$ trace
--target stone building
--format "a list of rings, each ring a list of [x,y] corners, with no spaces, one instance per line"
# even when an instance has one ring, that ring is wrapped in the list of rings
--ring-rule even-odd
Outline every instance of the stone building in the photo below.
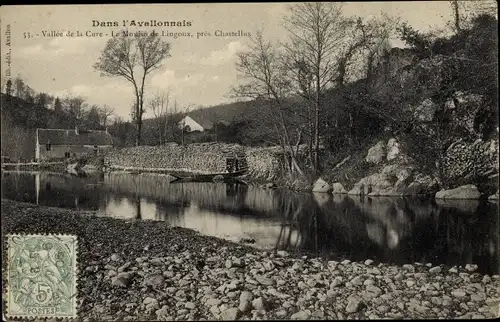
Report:
[[[99,155],[105,150],[112,148],[113,144],[111,135],[107,131],[93,130],[83,130],[76,127],[73,129],[44,129],[38,128],[36,132],[35,157],[38,161],[57,160],[65,159],[71,157],[78,157],[84,155]]]

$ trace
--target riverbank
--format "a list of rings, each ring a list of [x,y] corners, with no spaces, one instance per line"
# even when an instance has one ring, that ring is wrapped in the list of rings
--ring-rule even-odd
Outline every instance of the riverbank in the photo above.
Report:
[[[266,252],[213,237],[203,236],[191,230],[166,226],[163,222],[147,221],[130,221],[96,216],[91,212],[79,212],[2,200],[2,234],[15,233],[57,233],[76,234],[79,239],[79,276],[78,299],[80,320],[142,320],[287,319],[316,319],[441,318],[494,318],[491,307],[500,297],[500,275],[488,276],[474,272],[474,266],[453,268],[415,263],[399,266],[375,263],[368,258],[365,262],[335,261],[328,262],[285,252]]]

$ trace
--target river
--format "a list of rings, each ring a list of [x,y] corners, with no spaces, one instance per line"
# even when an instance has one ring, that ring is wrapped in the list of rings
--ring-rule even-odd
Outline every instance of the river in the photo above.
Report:
[[[254,246],[267,249],[299,249],[313,255],[333,259],[344,257],[357,261],[369,258],[388,263],[400,264],[416,262],[451,265],[477,264],[482,273],[496,274],[500,273],[500,222],[497,204],[484,201],[470,201],[438,202],[429,199],[381,197],[370,198],[342,195],[296,193],[285,190],[271,190],[240,184],[210,183],[169,183],[165,176],[152,174],[130,174],[118,172],[85,177],[77,177],[67,174],[40,172],[18,172],[2,171],[2,198],[28,202],[41,205],[79,210],[99,211],[102,215],[135,220],[158,220],[170,225],[194,229],[203,234],[221,237],[238,242],[243,238],[255,240]]]

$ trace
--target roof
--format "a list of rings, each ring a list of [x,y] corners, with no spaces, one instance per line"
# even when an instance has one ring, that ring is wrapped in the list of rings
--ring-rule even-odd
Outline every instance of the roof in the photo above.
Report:
[[[37,129],[38,139],[39,144],[69,145],[112,145],[112,137],[108,132],[104,131],[91,130],[89,131],[79,130],[79,134],[76,134],[74,129]]]
[[[182,125],[182,124],[186,118],[189,118],[200,125],[203,129],[208,130],[212,129],[212,128],[214,124],[215,123],[210,120],[205,118],[195,118],[189,115],[187,115],[178,123]]]

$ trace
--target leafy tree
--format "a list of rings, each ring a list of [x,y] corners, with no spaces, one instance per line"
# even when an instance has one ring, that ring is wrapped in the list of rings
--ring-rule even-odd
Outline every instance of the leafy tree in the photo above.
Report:
[[[136,145],[139,146],[141,142],[142,118],[144,113],[145,81],[147,76],[152,72],[160,67],[164,59],[170,57],[170,44],[162,40],[158,33],[153,31],[146,36],[138,36],[132,37],[124,35],[125,31],[121,36],[110,38],[106,44],[98,61],[94,64],[94,68],[102,73],[100,75],[114,77],[121,77],[125,79],[133,85],[135,97],[135,102],[133,108],[132,115],[137,127]]]

